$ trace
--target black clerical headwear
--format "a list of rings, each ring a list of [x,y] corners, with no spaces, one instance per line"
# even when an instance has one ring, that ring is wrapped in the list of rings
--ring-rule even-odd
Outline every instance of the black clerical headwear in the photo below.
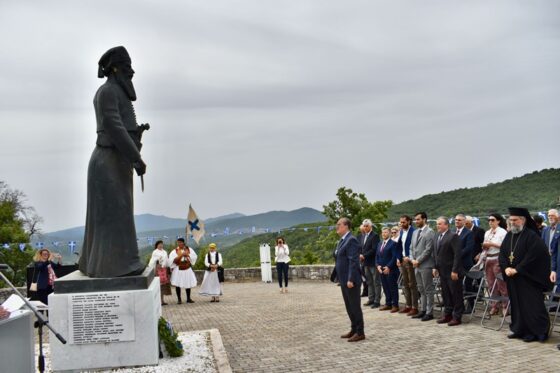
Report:
[[[518,207],[511,207],[509,208],[508,208],[510,216],[520,216],[525,218],[526,222],[525,226],[535,232],[538,232],[538,229],[536,223],[533,219],[529,212],[526,208]]]
[[[111,67],[115,66],[120,63],[131,63],[131,59],[125,47],[121,46],[117,46],[106,51],[100,59],[98,63],[98,77],[102,78],[109,75]]]

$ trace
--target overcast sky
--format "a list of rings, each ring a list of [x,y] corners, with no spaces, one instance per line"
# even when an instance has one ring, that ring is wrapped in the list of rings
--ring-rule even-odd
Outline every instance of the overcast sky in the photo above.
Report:
[[[30,2],[0,0],[0,179],[28,194],[28,201],[44,219],[45,232],[81,225],[85,222],[87,165],[95,143],[95,121],[92,98],[102,80],[97,78],[97,60],[108,48],[123,44],[131,53],[138,97],[135,106],[139,123],[150,122],[152,129],[144,135],[143,157],[148,166],[143,195],[135,176],[135,212],[184,217],[191,202],[203,219],[233,212],[249,214],[307,206],[317,208],[334,199],[337,188],[343,185],[364,193],[372,200],[391,199],[396,202],[462,187],[481,186],[544,168],[558,167],[560,74],[560,3],[556,1],[396,1],[336,1],[332,0],[262,1],[52,1]]]

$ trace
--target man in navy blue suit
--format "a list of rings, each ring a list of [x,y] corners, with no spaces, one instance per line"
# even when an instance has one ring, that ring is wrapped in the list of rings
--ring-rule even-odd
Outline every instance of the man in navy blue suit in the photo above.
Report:
[[[456,230],[455,232],[461,240],[461,245],[462,249],[461,251],[462,263],[465,273],[470,271],[474,264],[473,259],[473,254],[475,247],[474,235],[472,231],[466,227],[466,216],[462,214],[458,214],[455,218],[455,224]],[[469,292],[473,292],[475,291],[472,280],[468,279],[465,282],[465,291]],[[469,298],[468,302],[470,302],[464,311],[466,313],[471,313],[474,302],[474,298]]]
[[[341,238],[337,246],[336,253],[336,261],[335,266],[343,297],[346,309],[351,322],[351,331],[341,336],[341,338],[348,338],[348,342],[357,342],[365,339],[363,316],[360,301],[360,293],[361,275],[359,267],[359,263],[360,245],[357,239],[351,234],[351,221],[347,218],[340,218],[336,224],[336,229],[337,233]]]
[[[558,224],[559,217],[558,210],[554,209],[548,210],[548,216],[549,226],[543,229],[541,237],[545,243],[548,248],[550,253],[552,253],[552,243],[554,239],[560,237],[560,224]]]
[[[390,230],[388,227],[384,227],[381,232],[382,236],[382,240],[378,245],[376,258],[377,270],[381,276],[381,280],[386,301],[385,306],[381,307],[380,311],[390,310],[392,314],[399,311],[398,291],[398,281],[399,273],[397,265],[397,261],[399,248],[398,244],[390,238]]]

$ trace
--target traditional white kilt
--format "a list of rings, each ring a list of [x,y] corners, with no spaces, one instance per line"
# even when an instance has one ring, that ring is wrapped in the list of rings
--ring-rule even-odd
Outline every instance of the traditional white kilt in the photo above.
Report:
[[[170,281],[173,286],[187,289],[192,288],[197,286],[197,280],[193,270],[189,268],[185,270],[179,270],[178,266],[172,262],[177,256],[176,250],[173,250],[169,255],[169,265],[172,270],[171,277]],[[193,249],[190,249],[190,256],[191,264],[194,265],[197,259],[197,256]]]
[[[171,277],[171,284],[176,287],[185,288],[192,288],[197,286],[197,280],[195,274],[191,268],[185,270],[181,270],[177,267],[175,267],[172,272]]]
[[[219,280],[217,271],[205,271],[203,281],[200,290],[199,294],[203,296],[221,296],[221,288]]]

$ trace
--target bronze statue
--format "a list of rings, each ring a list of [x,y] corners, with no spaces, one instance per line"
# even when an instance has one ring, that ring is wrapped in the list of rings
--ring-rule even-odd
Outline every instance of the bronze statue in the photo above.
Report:
[[[97,123],[97,137],[96,146],[89,161],[87,188],[87,211],[84,240],[79,263],[79,270],[90,277],[114,277],[141,274],[145,267],[139,259],[137,240],[133,211],[133,167],[140,177],[146,172],[146,166],[140,155],[142,132],[150,127],[146,124],[138,126],[132,102],[136,100],[136,94],[132,81],[134,71],[131,66],[131,60],[125,47],[120,46],[108,50],[99,61],[98,78],[108,77],[106,81],[97,91],[94,98],[94,105]]]

